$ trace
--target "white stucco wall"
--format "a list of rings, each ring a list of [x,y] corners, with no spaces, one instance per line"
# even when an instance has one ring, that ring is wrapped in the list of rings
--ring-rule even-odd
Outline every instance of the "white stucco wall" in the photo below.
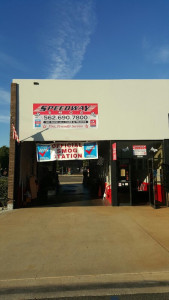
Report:
[[[29,141],[33,140],[38,141],[42,140],[49,141],[55,141],[108,140],[116,140],[167,139],[169,138],[168,116],[169,110],[169,80],[37,80],[39,79],[25,80],[16,79],[12,81],[18,84],[18,129],[20,141],[25,140]],[[99,115],[99,124],[98,129],[71,129],[67,130],[61,129],[49,129],[44,131],[37,129],[33,129],[33,103],[98,103]],[[33,82],[39,82],[39,85],[34,85]]]

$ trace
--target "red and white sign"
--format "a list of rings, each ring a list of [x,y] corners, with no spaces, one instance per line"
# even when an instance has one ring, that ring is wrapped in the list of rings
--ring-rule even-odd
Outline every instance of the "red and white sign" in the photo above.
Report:
[[[94,159],[98,159],[98,146],[96,142],[91,143],[77,142],[65,142],[61,143],[55,142],[57,143],[45,144],[38,144],[36,145],[37,153],[37,161],[40,162],[48,161],[61,160],[77,160]]]
[[[138,156],[143,156],[147,155],[147,152],[146,145],[133,145],[133,155]]]
[[[91,119],[90,122],[90,127],[96,127],[96,119]]]
[[[117,160],[117,154],[116,147],[116,143],[113,143],[112,146],[112,152],[113,158],[112,156],[113,160]]]
[[[98,103],[81,103],[53,104],[37,103],[33,105],[33,127],[39,129],[39,128],[43,129],[47,128],[68,129],[81,129],[98,128]]]

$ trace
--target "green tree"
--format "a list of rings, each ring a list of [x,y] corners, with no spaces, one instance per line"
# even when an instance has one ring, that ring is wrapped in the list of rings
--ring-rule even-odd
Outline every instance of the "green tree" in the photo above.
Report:
[[[7,205],[8,191],[8,178],[6,177],[0,177],[0,206],[4,207],[5,206]]]
[[[0,168],[4,169],[5,168],[9,169],[8,168],[9,162],[9,147],[5,146],[1,146],[3,147],[0,147]]]

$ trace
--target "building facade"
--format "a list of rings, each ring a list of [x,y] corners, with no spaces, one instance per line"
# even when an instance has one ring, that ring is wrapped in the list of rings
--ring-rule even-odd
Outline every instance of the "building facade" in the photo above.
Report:
[[[10,145],[9,182],[8,196],[11,207],[15,199],[15,207],[22,207],[30,178],[34,176],[39,180],[44,171],[44,165],[56,166],[57,160],[62,166],[80,161],[87,161],[90,168],[90,173],[94,184],[98,183],[106,205],[141,205],[147,203],[155,207],[168,205],[168,187],[169,175],[168,171],[169,159],[169,127],[168,123],[169,101],[169,80],[36,80],[25,80],[15,79],[11,86],[11,122]],[[19,137],[19,143],[13,139],[12,125],[14,126]],[[84,152],[79,152],[81,148]]]

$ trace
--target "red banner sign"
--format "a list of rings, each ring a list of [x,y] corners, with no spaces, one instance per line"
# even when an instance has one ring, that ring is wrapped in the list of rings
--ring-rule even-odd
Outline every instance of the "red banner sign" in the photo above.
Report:
[[[70,129],[75,129],[80,128],[78,129],[98,128],[98,104],[94,103],[80,103],[54,104],[37,103],[33,105],[33,118],[34,128],[47,128]]]
[[[116,147],[116,143],[113,143],[112,146],[112,158],[113,160],[117,160],[117,154]]]

